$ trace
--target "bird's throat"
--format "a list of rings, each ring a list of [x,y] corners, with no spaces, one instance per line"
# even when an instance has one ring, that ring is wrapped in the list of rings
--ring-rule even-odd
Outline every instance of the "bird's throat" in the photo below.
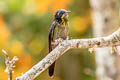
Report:
[[[62,24],[66,25],[68,20],[63,18],[61,18],[62,22]]]

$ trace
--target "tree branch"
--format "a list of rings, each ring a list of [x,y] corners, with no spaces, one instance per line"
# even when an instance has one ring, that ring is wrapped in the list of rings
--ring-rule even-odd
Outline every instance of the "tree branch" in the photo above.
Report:
[[[12,80],[12,75],[13,71],[12,68],[16,67],[14,65],[15,63],[18,59],[15,55],[11,61],[6,51],[4,50],[1,51],[4,53],[5,57],[5,61],[6,67],[5,72],[8,72],[8,80]]]
[[[16,80],[32,80],[34,79],[40,74],[44,71],[55,61],[68,50],[72,48],[95,48],[106,47],[119,46],[120,44],[120,29],[118,30],[109,36],[105,37],[94,38],[90,39],[77,39],[65,40],[62,42],[58,44],[57,42],[56,42],[58,45],[55,49],[37,64],[31,68],[31,69],[21,76],[17,77]]]

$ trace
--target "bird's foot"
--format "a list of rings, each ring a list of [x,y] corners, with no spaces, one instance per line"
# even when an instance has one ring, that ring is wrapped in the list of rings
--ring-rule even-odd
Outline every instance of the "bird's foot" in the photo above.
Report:
[[[59,38],[54,41],[57,41],[59,43],[60,43],[64,40],[61,38]]]
[[[71,37],[67,37],[66,41],[67,40],[71,40],[73,38]]]

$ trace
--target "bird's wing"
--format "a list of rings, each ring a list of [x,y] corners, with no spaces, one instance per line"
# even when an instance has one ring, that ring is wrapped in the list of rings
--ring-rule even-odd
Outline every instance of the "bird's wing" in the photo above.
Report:
[[[55,21],[53,21],[50,27],[48,39],[49,43],[49,52],[53,51],[52,50],[52,47],[51,42],[52,42],[54,38],[54,34],[56,26],[56,25]]]

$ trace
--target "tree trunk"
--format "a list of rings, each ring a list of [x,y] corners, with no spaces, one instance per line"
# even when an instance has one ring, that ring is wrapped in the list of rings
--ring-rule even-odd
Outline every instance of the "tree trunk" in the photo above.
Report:
[[[91,5],[93,12],[93,19],[94,31],[94,35],[95,37],[99,37],[106,36],[110,34],[119,28],[119,13],[118,0],[90,0]],[[113,53],[112,52],[112,48],[108,47],[110,48],[101,48],[95,49],[96,57],[96,68],[97,66],[96,70],[97,78],[99,80],[120,80],[120,71],[119,67],[120,61],[118,61],[118,59],[117,54]]]

